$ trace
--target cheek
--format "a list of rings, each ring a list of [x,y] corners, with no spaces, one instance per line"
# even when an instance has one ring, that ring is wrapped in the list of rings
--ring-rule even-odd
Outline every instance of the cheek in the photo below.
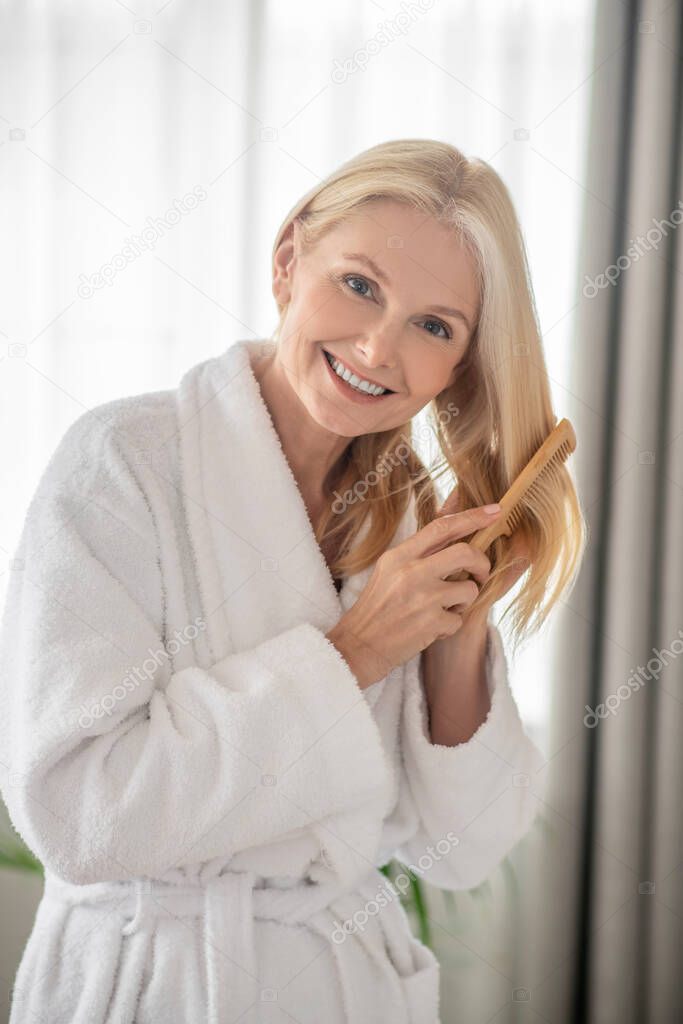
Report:
[[[355,302],[342,294],[336,286],[323,283],[308,289],[299,296],[294,312],[297,320],[301,325],[302,331],[309,337],[337,337],[360,329],[368,323],[369,309],[360,302]]]
[[[410,347],[410,352],[404,358],[404,372],[410,391],[414,396],[423,398],[426,402],[430,400],[450,384],[453,373],[453,366],[454,356],[444,348],[440,350],[438,340],[431,340],[427,337],[424,341]]]

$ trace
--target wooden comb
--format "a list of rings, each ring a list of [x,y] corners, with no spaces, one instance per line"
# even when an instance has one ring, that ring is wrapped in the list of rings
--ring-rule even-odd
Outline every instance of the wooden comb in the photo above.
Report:
[[[560,466],[576,448],[576,438],[574,430],[569,420],[565,418],[558,422],[549,435],[519,474],[510,487],[499,501],[502,511],[491,526],[480,529],[473,534],[468,543],[478,550],[485,552],[496,538],[502,535],[510,536],[521,520],[521,500],[532,493],[539,479]],[[460,570],[454,574],[445,577],[445,581],[454,582],[464,580],[470,575],[468,570]]]

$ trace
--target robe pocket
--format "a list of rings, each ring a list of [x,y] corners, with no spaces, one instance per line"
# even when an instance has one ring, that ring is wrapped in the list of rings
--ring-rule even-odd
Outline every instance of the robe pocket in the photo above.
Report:
[[[439,1024],[439,986],[440,964],[433,952],[412,933],[407,916],[399,904],[385,908],[381,924],[387,956],[398,977],[405,1001],[408,1021],[412,1024]]]
[[[411,1024],[439,1024],[439,980],[440,966],[438,960],[429,948],[416,938],[411,939],[413,962],[413,969],[409,974],[399,975],[406,1000]]]

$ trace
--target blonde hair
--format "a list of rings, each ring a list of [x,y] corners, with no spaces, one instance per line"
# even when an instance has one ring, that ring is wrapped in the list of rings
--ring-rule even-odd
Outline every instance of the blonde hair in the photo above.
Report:
[[[492,167],[483,160],[466,157],[450,144],[428,139],[404,139],[381,143],[357,154],[299,200],[284,219],[273,244],[273,259],[288,227],[296,218],[301,228],[302,250],[307,252],[332,228],[368,202],[385,198],[401,201],[452,228],[456,239],[473,256],[482,300],[466,354],[458,365],[457,379],[430,402],[426,412],[443,458],[428,470],[413,448],[412,419],[390,430],[354,437],[324,488],[325,494],[353,492],[365,480],[365,498],[348,502],[337,515],[332,502],[315,529],[319,544],[336,534],[345,539],[331,569],[334,575],[354,574],[374,562],[389,545],[410,501],[414,498],[417,529],[426,526],[436,515],[438,498],[433,482],[444,473],[452,473],[458,485],[458,508],[464,509],[498,500],[556,423],[523,236],[507,187]],[[574,483],[565,465],[524,502],[521,526],[531,561],[517,595],[504,611],[511,616],[514,648],[529,633],[539,629],[564,591],[573,587],[586,541],[586,528]],[[493,570],[471,609],[485,598],[499,599],[506,588],[497,577],[513,564],[509,538],[501,537],[486,551]],[[279,305],[279,322],[273,336],[278,341],[289,304]],[[350,549],[363,524],[366,531],[361,543]],[[399,444],[405,451],[402,458],[395,457]]]

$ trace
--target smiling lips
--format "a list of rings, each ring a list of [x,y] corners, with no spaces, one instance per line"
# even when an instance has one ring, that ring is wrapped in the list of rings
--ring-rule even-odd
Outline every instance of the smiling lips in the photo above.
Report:
[[[358,395],[376,400],[389,394],[395,393],[389,388],[369,378],[363,376],[348,364],[341,360],[332,353],[322,349],[323,354],[331,372],[340,384],[343,383],[347,385],[348,390]]]

